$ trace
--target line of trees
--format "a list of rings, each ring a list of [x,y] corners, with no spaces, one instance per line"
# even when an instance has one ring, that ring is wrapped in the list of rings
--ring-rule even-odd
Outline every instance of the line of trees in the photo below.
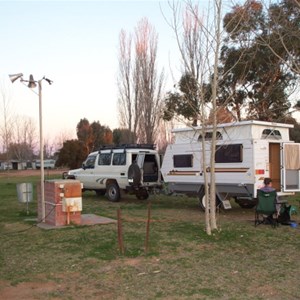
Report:
[[[69,139],[64,141],[62,146],[56,154],[57,159],[56,166],[61,167],[59,166],[66,167],[73,169],[76,168],[81,167],[82,163],[86,158],[88,154],[99,149],[102,145],[123,144],[129,143],[132,139],[133,133],[126,129],[114,129],[113,131],[107,126],[101,125],[99,121],[93,121],[91,124],[86,118],[82,118],[77,124],[76,129],[77,139]]]

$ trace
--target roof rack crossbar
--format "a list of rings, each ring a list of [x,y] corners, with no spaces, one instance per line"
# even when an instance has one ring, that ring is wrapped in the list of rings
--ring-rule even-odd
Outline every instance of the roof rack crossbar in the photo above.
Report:
[[[121,144],[119,145],[101,145],[99,149],[99,151],[104,150],[122,149],[129,149],[127,148],[136,149],[146,149],[155,150],[156,146],[155,144]]]

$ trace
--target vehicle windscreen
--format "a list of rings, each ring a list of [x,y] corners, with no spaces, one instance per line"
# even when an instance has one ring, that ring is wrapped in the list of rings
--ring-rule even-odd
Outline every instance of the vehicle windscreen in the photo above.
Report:
[[[92,156],[88,156],[86,160],[83,165],[84,165],[85,168],[88,169],[94,168],[96,157],[96,155],[90,155]]]

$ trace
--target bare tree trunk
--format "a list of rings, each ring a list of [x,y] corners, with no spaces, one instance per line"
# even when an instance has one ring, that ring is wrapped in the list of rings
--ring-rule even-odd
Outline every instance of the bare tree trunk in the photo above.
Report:
[[[204,182],[205,200],[205,221],[207,234],[211,234],[211,231],[217,229],[216,214],[215,161],[217,114],[217,94],[219,82],[218,70],[221,41],[221,12],[222,0],[213,0],[214,10],[213,14],[208,13],[206,19],[200,16],[198,6],[191,1],[186,1],[181,25],[180,18],[180,4],[169,4],[173,12],[173,19],[170,24],[176,36],[179,49],[183,61],[184,74],[189,74],[198,83],[198,91],[195,97],[197,99],[190,104],[193,108],[194,113],[193,120],[193,127],[199,119],[201,122],[202,142],[202,151],[201,158]],[[205,135],[209,121],[206,116],[209,110],[210,106],[212,121],[210,124],[213,128],[213,132],[210,147],[210,157],[206,157],[205,151],[208,143],[205,139]],[[209,81],[211,88],[211,92],[210,101],[208,101],[206,88]],[[209,19],[213,18],[213,22]]]
[[[211,203],[210,216],[211,226],[212,230],[217,229],[216,216],[216,193],[215,170],[215,162],[216,142],[217,120],[216,116],[217,114],[217,104],[218,78],[219,53],[221,42],[221,8],[222,0],[215,0],[215,26],[214,24],[215,32],[215,39],[214,44],[215,44],[213,77],[212,84],[212,101],[213,121],[212,141],[211,146],[211,151],[210,166],[211,170],[210,175],[210,197]]]

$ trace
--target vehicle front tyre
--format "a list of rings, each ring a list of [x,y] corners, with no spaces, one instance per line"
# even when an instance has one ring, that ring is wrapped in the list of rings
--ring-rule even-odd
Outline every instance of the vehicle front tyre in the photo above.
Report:
[[[106,193],[108,200],[114,202],[118,202],[120,199],[120,191],[119,187],[117,183],[111,183],[107,185]]]

